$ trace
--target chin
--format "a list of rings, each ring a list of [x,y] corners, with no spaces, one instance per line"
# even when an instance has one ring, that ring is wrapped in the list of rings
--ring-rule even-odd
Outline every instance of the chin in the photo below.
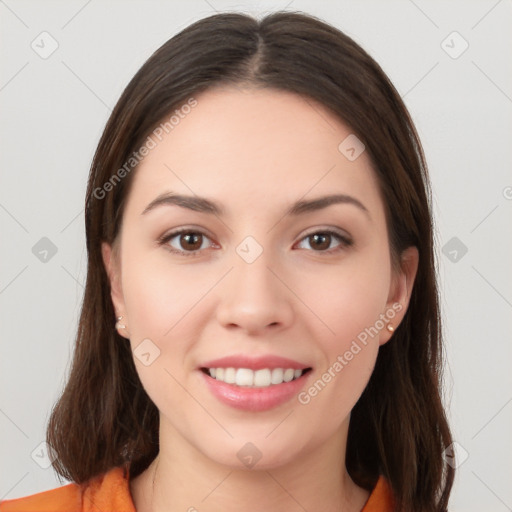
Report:
[[[277,469],[293,462],[300,454],[302,450],[299,440],[294,443],[290,436],[276,436],[275,440],[270,440],[263,435],[259,434],[258,436],[242,436],[227,440],[221,441],[220,440],[215,443],[216,450],[211,450],[210,447],[205,447],[202,451],[200,446],[196,446],[200,451],[214,463],[225,465],[231,469],[252,471]],[[283,443],[283,439],[288,439],[288,443]]]

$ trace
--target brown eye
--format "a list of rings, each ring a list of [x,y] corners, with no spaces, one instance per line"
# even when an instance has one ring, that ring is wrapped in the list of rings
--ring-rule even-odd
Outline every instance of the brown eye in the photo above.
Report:
[[[319,233],[308,236],[310,240],[310,245],[313,249],[318,250],[325,250],[329,248],[331,241],[331,235],[322,233]]]
[[[199,233],[189,232],[191,233],[184,233],[179,236],[179,244],[182,249],[187,250],[196,250],[200,249],[203,241],[203,235]]]
[[[311,249],[316,252],[329,253],[340,251],[353,245],[353,241],[346,235],[329,230],[324,231],[317,231],[305,236],[299,243],[299,248],[304,249]],[[304,247],[304,243],[308,242],[309,247]]]
[[[199,256],[202,252],[202,250],[211,247],[212,245],[211,239],[202,232],[184,229],[163,236],[159,241],[160,245],[164,245],[169,250],[174,253],[185,256]]]

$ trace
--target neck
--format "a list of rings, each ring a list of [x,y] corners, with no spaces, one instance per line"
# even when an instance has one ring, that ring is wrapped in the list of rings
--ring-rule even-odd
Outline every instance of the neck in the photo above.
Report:
[[[275,512],[289,512],[293,510],[322,510],[328,512],[355,512],[361,510],[368,498],[369,493],[355,484],[347,473],[344,462],[348,421],[342,430],[315,449],[294,458],[292,462],[265,469],[238,469],[217,463],[198,451],[172,429],[166,429],[160,426],[160,452],[148,468],[129,483],[137,512],[203,512],[228,512],[242,509],[246,512],[257,512],[264,510]]]

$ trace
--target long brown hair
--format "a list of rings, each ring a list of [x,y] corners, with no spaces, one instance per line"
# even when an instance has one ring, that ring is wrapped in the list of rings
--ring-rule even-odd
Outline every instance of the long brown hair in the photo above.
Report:
[[[158,453],[159,412],[143,388],[136,371],[129,345],[114,329],[115,315],[110,295],[110,286],[101,255],[101,242],[116,243],[124,206],[136,168],[133,155],[157,126],[194,95],[216,85],[229,84],[271,88],[299,94],[325,105],[362,140],[375,168],[384,200],[394,264],[398,264],[401,252],[410,245],[419,248],[419,266],[408,310],[391,341],[381,347],[372,377],[351,413],[345,465],[355,483],[371,491],[380,474],[388,479],[399,511],[446,511],[455,470],[443,460],[443,451],[452,441],[441,398],[443,353],[434,253],[430,190],[424,154],[415,128],[402,99],[378,64],[353,39],[317,18],[303,13],[275,12],[259,20],[241,13],[217,14],[195,22],[161,46],[140,69],[123,92],[105,128],[92,163],[86,196],[85,221],[88,257],[87,279],[70,375],[62,395],[52,411],[47,430],[47,442],[54,457],[53,467],[59,475],[80,484],[116,466],[130,466],[131,478],[145,470]]]

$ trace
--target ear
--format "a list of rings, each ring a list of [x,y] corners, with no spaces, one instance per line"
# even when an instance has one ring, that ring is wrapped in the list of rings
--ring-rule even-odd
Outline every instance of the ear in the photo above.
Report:
[[[103,261],[109,279],[111,292],[111,297],[116,316],[123,316],[122,324],[127,325],[126,313],[124,299],[121,282],[120,260],[118,254],[118,247],[114,245],[111,245],[106,242],[102,242],[101,247]],[[120,334],[124,335],[127,329],[119,329]]]
[[[387,329],[387,325],[392,326],[395,331],[402,321],[408,308],[413,287],[417,272],[419,260],[419,254],[418,250],[414,245],[404,250],[401,256],[400,267],[399,272],[395,271],[392,280],[384,314],[387,320],[386,327],[380,331],[379,344],[382,345],[391,339],[393,332]]]

